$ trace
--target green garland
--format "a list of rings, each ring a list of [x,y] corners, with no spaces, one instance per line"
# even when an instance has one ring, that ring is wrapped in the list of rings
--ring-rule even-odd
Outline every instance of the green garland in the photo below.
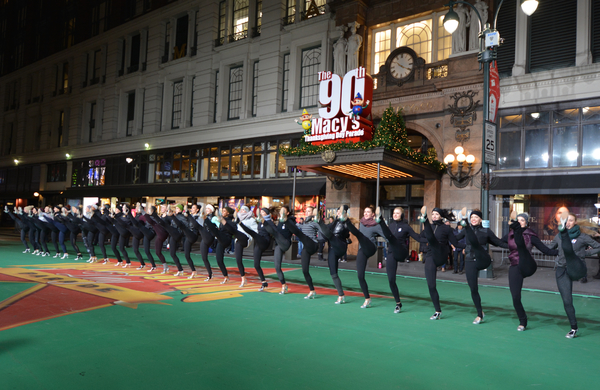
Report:
[[[434,148],[429,148],[426,154],[414,151],[408,144],[405,123],[401,110],[396,113],[390,105],[384,112],[381,120],[374,132],[372,140],[359,142],[341,142],[324,145],[313,145],[304,141],[305,136],[310,134],[310,130],[306,131],[299,142],[299,146],[294,148],[280,148],[279,153],[285,156],[298,156],[319,154],[326,150],[340,151],[343,150],[368,150],[378,147],[383,147],[387,150],[396,152],[418,163],[425,165],[430,166],[439,172],[444,172],[447,166],[437,159],[437,154]]]

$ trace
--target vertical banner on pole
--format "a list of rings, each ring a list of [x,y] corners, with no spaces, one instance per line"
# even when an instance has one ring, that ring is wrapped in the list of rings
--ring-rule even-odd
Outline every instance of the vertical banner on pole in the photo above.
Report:
[[[500,96],[499,75],[496,61],[492,61],[489,65],[490,69],[489,90],[489,103],[488,107],[489,111],[488,120],[495,123],[496,121],[497,115]]]

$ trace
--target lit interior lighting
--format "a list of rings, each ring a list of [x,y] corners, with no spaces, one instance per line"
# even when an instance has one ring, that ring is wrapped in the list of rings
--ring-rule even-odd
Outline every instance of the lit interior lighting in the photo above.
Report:
[[[566,157],[567,155],[568,160],[573,161],[577,160],[579,153],[576,151],[572,150],[572,151],[567,152]]]

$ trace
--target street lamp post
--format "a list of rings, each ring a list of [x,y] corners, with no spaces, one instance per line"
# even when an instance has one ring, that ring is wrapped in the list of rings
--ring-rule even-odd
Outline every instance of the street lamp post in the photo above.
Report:
[[[443,21],[444,27],[449,33],[453,33],[458,27],[459,23],[459,15],[453,10],[455,4],[464,4],[473,9],[478,17],[482,30],[479,35],[479,49],[478,60],[482,67],[484,72],[483,91],[483,113],[481,175],[482,179],[481,192],[481,208],[484,226],[489,224],[489,187],[487,184],[489,177],[489,166],[486,160],[486,127],[489,120],[489,104],[490,92],[489,88],[490,80],[490,63],[497,58],[497,54],[496,49],[501,42],[498,31],[496,29],[498,13],[504,0],[501,0],[494,12],[493,25],[493,29],[488,22],[484,24],[480,14],[476,7],[469,3],[464,1],[451,1],[445,5],[450,8]],[[537,8],[538,4],[538,0],[520,0],[521,8],[526,15],[530,16]],[[493,271],[491,265],[487,272],[482,271],[479,276],[493,278]],[[494,140],[494,149],[498,143]]]

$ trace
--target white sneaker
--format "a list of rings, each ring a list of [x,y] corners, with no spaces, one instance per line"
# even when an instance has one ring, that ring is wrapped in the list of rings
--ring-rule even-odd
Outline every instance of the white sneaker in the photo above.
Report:
[[[443,313],[439,312],[435,312],[430,318],[430,320],[439,320],[441,318],[441,314]]]

